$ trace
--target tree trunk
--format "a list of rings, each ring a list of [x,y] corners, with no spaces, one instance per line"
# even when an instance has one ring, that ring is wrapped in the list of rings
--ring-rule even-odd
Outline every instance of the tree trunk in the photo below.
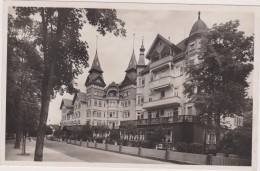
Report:
[[[20,149],[21,140],[22,138],[22,134],[20,126],[20,124],[17,124],[16,135],[16,139],[14,147],[16,149]]]
[[[53,77],[55,70],[55,66],[57,62],[58,50],[59,42],[61,39],[64,28],[64,24],[65,18],[63,14],[63,9],[58,9],[57,31],[53,42],[52,43],[52,47],[49,47],[49,52],[46,48],[47,44],[47,28],[48,18],[45,18],[46,14],[45,8],[43,8],[41,13],[43,29],[43,37],[44,59],[44,72],[42,84],[42,91],[41,106],[41,110],[39,123],[37,131],[37,135],[36,146],[35,150],[34,161],[42,161],[43,157],[43,153],[44,139],[45,131],[48,115],[49,106],[51,94],[53,86]]]

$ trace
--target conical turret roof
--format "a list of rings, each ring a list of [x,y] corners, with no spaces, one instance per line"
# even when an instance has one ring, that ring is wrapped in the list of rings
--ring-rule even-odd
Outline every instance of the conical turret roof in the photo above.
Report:
[[[133,52],[127,69],[126,72],[131,70],[132,69],[136,70],[136,67],[137,63],[135,55],[133,50]]]
[[[201,14],[199,10],[198,15],[198,19],[194,24],[190,32],[189,36],[192,36],[198,33],[203,33],[208,31],[208,27],[207,26],[200,18],[200,14]]]
[[[101,67],[98,56],[97,52],[96,52],[92,65],[90,70],[88,71],[90,72],[94,71],[92,70],[98,71],[102,73],[103,73],[103,69],[102,71]]]

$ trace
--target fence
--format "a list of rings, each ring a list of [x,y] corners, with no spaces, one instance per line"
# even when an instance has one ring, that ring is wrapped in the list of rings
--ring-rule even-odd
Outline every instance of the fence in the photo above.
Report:
[[[172,162],[179,162],[187,164],[206,165],[219,165],[240,166],[251,166],[251,160],[247,159],[234,158],[230,157],[217,157],[210,155],[195,154],[191,153],[178,152],[166,150],[159,150],[143,148],[125,146],[117,145],[106,144],[90,142],[77,141],[73,140],[67,139],[66,143],[70,144],[77,145],[85,147],[93,148],[120,153],[128,154],[143,157],[157,159]],[[58,141],[60,141],[57,139],[53,139]]]

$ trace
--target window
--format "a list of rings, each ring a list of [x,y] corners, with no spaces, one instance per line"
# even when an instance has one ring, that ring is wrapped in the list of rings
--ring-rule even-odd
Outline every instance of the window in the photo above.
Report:
[[[156,113],[156,118],[159,118],[159,113],[160,113],[158,109]]]
[[[164,110],[160,110],[160,115],[164,115]]]
[[[138,81],[139,88],[140,87],[142,86],[142,78],[139,78]]]
[[[98,95],[98,91],[96,91],[95,90],[94,95]]]
[[[89,109],[87,112],[87,117],[91,117],[91,111]]]
[[[142,113],[141,115],[141,119],[144,119],[144,114]]]
[[[131,101],[129,99],[128,101],[128,106],[132,105],[131,104]]]
[[[142,104],[144,100],[142,96],[138,96],[137,101],[137,105],[142,105]]]
[[[178,108],[174,108],[173,110],[173,114],[174,116],[178,116],[179,112]]]
[[[175,87],[173,91],[173,95],[176,97],[178,97],[179,88],[177,87]]]
[[[93,117],[96,117],[97,115],[97,111],[93,111]]]
[[[97,106],[97,100],[94,100],[94,106]]]
[[[150,103],[152,101],[152,97],[150,95],[149,100]]]
[[[174,76],[177,77],[181,75],[181,67],[177,66],[174,68]]]
[[[192,115],[192,106],[188,106],[190,107],[187,107],[187,115]]]
[[[102,106],[102,102],[100,100],[99,102],[99,106],[101,107]]]
[[[110,116],[111,118],[113,114],[111,113],[113,112],[110,112]]]
[[[165,91],[161,91],[161,98],[164,98],[165,96]]]
[[[189,50],[191,50],[195,49],[195,42],[191,42],[193,43],[190,43],[189,48]]]
[[[142,81],[142,85],[140,86],[145,86],[145,78],[143,78]]]

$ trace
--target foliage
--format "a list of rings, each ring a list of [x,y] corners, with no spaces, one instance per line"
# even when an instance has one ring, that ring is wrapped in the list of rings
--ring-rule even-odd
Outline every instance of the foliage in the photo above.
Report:
[[[243,126],[241,127],[236,128],[233,130],[229,130],[229,131],[223,138],[220,142],[220,147],[221,151],[227,154],[236,154],[242,157],[247,157],[251,158],[252,148],[252,112],[249,111],[245,113]]]
[[[112,33],[116,36],[125,36],[126,32],[124,28],[125,23],[121,20],[117,18],[116,10],[110,9],[98,9],[68,8],[22,7],[15,7],[16,15],[22,18],[31,18],[37,15],[40,16],[39,27],[39,31],[35,38],[35,39],[38,44],[38,48],[42,54],[43,64],[43,78],[41,82],[42,86],[42,90],[41,109],[37,140],[34,161],[42,161],[44,137],[44,131],[48,116],[48,111],[50,99],[55,97],[56,93],[64,94],[64,92],[73,93],[77,91],[75,87],[76,83],[75,80],[79,74],[83,73],[82,68],[84,67],[88,67],[88,56],[87,49],[88,45],[87,42],[80,40],[81,36],[80,32],[83,28],[84,24],[88,22],[92,26],[97,27],[97,32],[105,36],[106,32]],[[30,26],[26,25],[31,29]]]
[[[138,131],[137,126],[133,124],[129,123],[127,123],[127,125],[123,128],[121,129],[124,133],[125,134],[128,136],[128,141],[130,139],[130,135],[133,136],[137,135]]]
[[[40,91],[41,87],[40,84],[42,68],[42,61],[41,57],[39,53],[36,49],[35,39],[31,39],[37,32],[37,30],[33,29],[32,30],[25,26],[26,25],[33,27],[33,26],[37,25],[37,22],[31,19],[18,17],[16,18],[9,14],[8,17],[8,37],[7,60],[7,97],[6,127],[7,125],[6,133],[12,133],[16,132],[16,140],[15,147],[19,148],[21,139],[21,134],[32,134],[36,128],[40,113],[39,108],[40,98],[41,94]]]
[[[96,143],[104,143],[102,142],[106,139],[105,138],[101,137],[96,137],[95,139]]]
[[[45,131],[45,135],[49,135],[53,134],[52,128],[50,126],[46,126]]]
[[[182,142],[177,142],[179,143],[176,143],[174,147],[175,147],[175,149],[179,152],[185,152],[189,153],[202,154],[203,152],[203,145],[199,143],[194,143],[190,144]]]
[[[53,135],[56,137],[61,138],[63,134],[63,133],[61,129],[58,129],[54,131]]]
[[[120,134],[119,130],[113,129],[114,130],[110,130],[110,136],[109,136],[112,140],[117,141],[120,139]]]
[[[166,130],[162,127],[158,127],[151,133],[150,140],[153,144],[155,146],[157,144],[164,142],[166,138]]]
[[[184,93],[191,99],[190,102],[194,103],[198,113],[202,120],[202,123],[207,127],[211,127],[216,128],[219,132],[220,122],[220,117],[228,116],[233,113],[239,115],[243,114],[245,98],[247,94],[246,91],[249,85],[248,84],[247,79],[250,73],[253,69],[253,43],[254,39],[253,36],[246,37],[243,31],[238,31],[239,21],[231,21],[224,24],[216,25],[202,36],[199,58],[199,62],[194,64],[188,58],[186,70],[188,77],[184,84]],[[219,133],[217,133],[217,143],[219,139]]]
[[[80,140],[81,139],[84,141],[91,140],[93,137],[93,129],[89,124],[85,124],[84,126],[83,124],[81,131],[78,132],[78,136]]]
[[[94,126],[93,129],[96,134],[100,134],[98,135],[101,136],[103,138],[104,138],[106,133],[108,133],[109,129],[110,128],[106,125],[100,125],[98,126]]]

